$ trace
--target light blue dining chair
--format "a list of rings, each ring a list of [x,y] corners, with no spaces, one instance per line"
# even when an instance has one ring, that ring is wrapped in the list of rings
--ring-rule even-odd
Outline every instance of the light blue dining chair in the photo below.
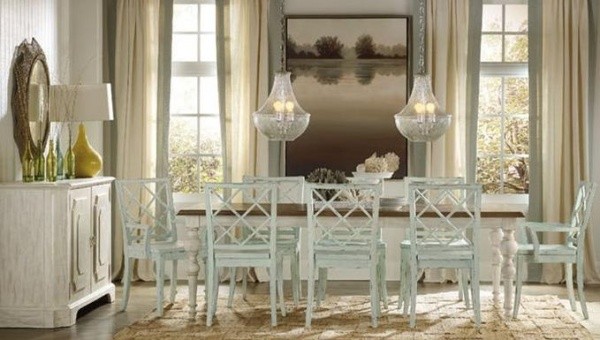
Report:
[[[207,183],[205,188],[207,268],[206,288],[207,300],[207,326],[211,326],[216,313],[218,293],[218,268],[247,267],[268,267],[271,274],[270,287],[271,313],[271,326],[277,326],[277,293],[283,297],[283,285],[280,279],[281,263],[278,259],[277,242],[277,188],[275,183]],[[244,202],[242,212],[238,211],[234,202]],[[281,307],[282,316],[285,316],[285,307],[282,300]]]
[[[414,327],[416,323],[416,308],[418,272],[424,268],[452,268],[469,270],[471,293],[476,325],[481,324],[479,289],[479,243],[481,192],[481,186],[469,184],[446,184],[410,183],[408,194],[408,202],[410,209],[410,224],[409,239],[401,242],[401,291],[399,299],[403,301],[405,315],[410,302],[410,316],[409,323],[410,327]],[[461,283],[466,285],[466,280]]]
[[[316,295],[320,298],[324,298],[327,268],[370,268],[370,274],[371,318],[373,327],[377,327],[381,300],[387,305],[387,296],[385,276],[385,244],[381,239],[381,227],[379,223],[379,199],[382,185],[360,183],[342,184],[308,183],[305,186],[305,198],[307,202],[308,234],[308,258],[309,262],[306,319],[305,324],[306,328],[310,328],[315,297],[315,271],[319,271],[319,291]]]
[[[584,293],[584,275],[583,260],[586,229],[589,222],[594,197],[597,185],[592,182],[581,182],[574,203],[570,221],[566,223],[526,222],[519,226],[525,228],[532,243],[525,243],[519,244],[516,256],[517,266],[515,289],[515,298],[512,317],[516,318],[519,310],[523,279],[525,267],[525,262],[532,263],[564,263],[565,277],[571,309],[576,312],[576,306],[574,294],[572,265],[576,264],[576,270],[578,294],[584,319],[588,319],[588,313]],[[551,232],[564,233],[566,237],[563,244],[540,244],[537,232]]]
[[[122,225],[124,244],[124,274],[123,278],[124,288],[124,294],[122,310],[126,309],[130,292],[132,263],[133,259],[149,259],[155,261],[156,265],[157,309],[157,314],[163,316],[163,291],[165,271],[165,261],[172,261],[170,301],[174,303],[177,281],[177,261],[186,258],[184,246],[177,238],[176,217],[173,205],[171,185],[167,178],[155,178],[153,179],[116,180],[115,183]]]
[[[407,176],[403,178],[404,188],[404,192],[407,198],[409,191],[409,184],[414,183],[443,184],[465,184],[465,177],[417,177]],[[459,268],[457,277],[459,289],[458,294],[458,298],[460,301],[464,301],[466,307],[470,309],[470,299],[468,291],[468,284],[463,284],[463,282],[468,282],[468,270],[460,270]],[[402,308],[403,299],[399,299],[398,304],[398,309]],[[423,275],[423,269],[417,274],[420,279]],[[409,306],[405,306],[406,309]]]
[[[278,259],[289,258],[292,283],[292,289],[294,304],[297,308],[302,295],[301,290],[301,283],[299,270],[300,266],[300,226],[278,226],[278,242],[277,247],[279,254]],[[278,203],[287,203],[304,204],[304,177],[300,176],[276,177],[265,177],[244,175],[243,178],[243,183],[272,183],[276,184]],[[246,295],[248,273],[248,268],[244,268],[242,278],[242,288],[244,299]],[[234,278],[230,282],[230,292],[228,306],[231,307],[235,289],[236,282]],[[235,268],[230,268],[231,273],[236,273]],[[280,299],[284,299],[281,295]]]

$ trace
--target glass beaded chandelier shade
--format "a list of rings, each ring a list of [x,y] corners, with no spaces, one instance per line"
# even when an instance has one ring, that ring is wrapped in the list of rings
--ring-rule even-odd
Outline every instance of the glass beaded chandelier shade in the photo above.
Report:
[[[407,104],[403,110],[394,116],[397,129],[410,141],[415,142],[425,142],[435,140],[444,134],[448,128],[451,122],[451,115],[444,112],[434,96],[431,87],[431,83],[429,75],[416,75],[414,81],[412,92]]]
[[[298,103],[295,97],[291,83],[291,73],[284,70],[284,58],[285,52],[284,43],[285,39],[284,18],[284,0],[282,0],[280,4],[281,44],[280,49],[280,62],[281,70],[275,74],[273,86],[269,96],[263,106],[253,113],[253,122],[257,129],[271,141],[292,141],[299,137],[308,127],[310,116]]]
[[[394,116],[397,129],[411,142],[427,142],[435,140],[444,134],[449,127],[451,122],[451,115],[447,113],[441,108],[434,95],[432,89],[430,76],[425,74],[425,6],[426,1],[419,1],[418,14],[418,36],[420,43],[418,66],[418,73],[414,78],[414,82],[412,92],[404,109]]]
[[[285,72],[281,71],[276,73],[274,80],[273,87],[269,96],[261,108],[257,111],[253,113],[253,121],[258,130],[270,140],[275,141],[293,141],[305,131],[309,123],[310,116],[298,103],[293,92],[290,77],[290,72]]]

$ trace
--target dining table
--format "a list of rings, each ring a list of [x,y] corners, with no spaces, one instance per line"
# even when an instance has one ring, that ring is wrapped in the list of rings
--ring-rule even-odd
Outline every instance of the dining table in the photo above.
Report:
[[[512,312],[513,296],[513,284],[516,272],[514,260],[518,247],[515,235],[517,220],[526,217],[527,204],[517,203],[499,203],[483,202],[480,211],[482,223],[489,232],[492,269],[491,273],[494,305],[499,305],[501,297],[501,284],[504,288],[503,305],[505,319],[509,318]],[[200,231],[204,230],[206,210],[201,202],[185,204],[178,211],[177,216],[197,217],[199,222],[186,224],[187,238],[184,243],[186,252],[190,263],[188,270],[189,302],[189,318],[195,318],[196,310],[196,299],[199,269],[200,271],[199,256],[202,245],[202,235]],[[305,204],[297,204],[279,203],[277,207],[277,226],[293,225],[306,227],[307,215],[307,208]],[[381,205],[379,209],[379,215],[380,223],[384,222],[383,226],[387,228],[408,228],[409,206],[405,204],[391,206]],[[253,215],[259,216],[263,213],[259,209],[255,209],[248,212],[250,205],[242,203],[232,203],[230,207],[231,211],[224,211],[225,215],[229,213],[234,220],[235,212],[242,213],[247,212],[249,217]],[[425,212],[435,218],[433,212]],[[444,212],[443,205],[438,210]],[[460,217],[459,213],[453,217]],[[484,223],[487,219],[490,223]]]

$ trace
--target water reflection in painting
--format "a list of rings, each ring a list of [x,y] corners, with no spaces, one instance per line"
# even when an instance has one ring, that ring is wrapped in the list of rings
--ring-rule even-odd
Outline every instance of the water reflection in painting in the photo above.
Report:
[[[311,114],[311,122],[305,133],[293,142],[288,142],[286,146],[286,175],[307,175],[318,166],[343,171],[348,175],[361,163],[373,153],[395,152],[401,159],[400,169],[394,174],[395,179],[406,176],[406,140],[398,132],[394,124],[393,116],[403,108],[407,99],[407,83],[410,75],[409,42],[410,21],[406,16],[365,17],[314,16],[310,17],[288,16],[287,21],[287,69],[292,72],[293,88],[300,105]]]

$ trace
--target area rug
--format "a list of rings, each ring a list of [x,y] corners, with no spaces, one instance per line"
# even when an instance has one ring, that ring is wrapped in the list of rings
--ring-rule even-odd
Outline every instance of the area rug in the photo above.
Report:
[[[383,311],[377,328],[370,327],[370,305],[368,296],[328,296],[323,304],[315,310],[311,330],[304,329],[305,305],[295,308],[288,304],[288,313],[285,318],[278,314],[278,327],[270,327],[270,309],[267,295],[248,295],[246,300],[239,298],[235,300],[233,309],[226,308],[226,297],[219,298],[216,318],[211,328],[205,326],[204,301],[199,297],[199,310],[195,320],[188,320],[187,300],[178,300],[175,304],[167,306],[163,318],[152,313],[115,334],[115,339],[185,339],[198,338],[221,339],[280,339],[284,338],[321,339],[383,338],[400,339],[592,339],[591,333],[577,322],[555,296],[523,296],[518,320],[503,321],[501,306],[494,306],[489,292],[482,292],[482,323],[479,329],[475,327],[472,309],[467,310],[462,302],[457,301],[456,291],[417,296],[417,323],[414,329],[408,328],[408,319],[397,308],[397,300],[392,299],[388,309]]]

